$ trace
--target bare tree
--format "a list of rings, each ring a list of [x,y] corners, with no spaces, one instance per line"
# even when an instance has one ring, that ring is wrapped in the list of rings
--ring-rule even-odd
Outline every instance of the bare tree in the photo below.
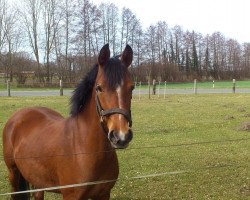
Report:
[[[4,47],[6,40],[5,24],[4,23],[6,15],[6,1],[4,0],[0,0],[0,71],[5,72],[5,81],[7,77],[6,76],[6,66],[4,66],[3,62],[3,58],[2,51]]]
[[[9,9],[11,8],[6,8],[7,12],[5,20],[5,32],[7,45],[8,53],[8,63],[6,66],[7,69],[6,70],[7,78],[9,74],[9,76],[11,83],[13,80],[13,66],[12,68],[13,62],[13,57],[14,45],[18,45],[18,41],[20,37],[21,39],[21,31],[20,31],[18,36],[17,34],[18,29],[17,28],[18,26],[16,22],[17,22],[17,17],[16,19],[17,13],[17,11],[11,10]]]
[[[99,9],[101,12],[101,19],[102,23],[101,28],[102,26],[102,32],[99,33],[101,34],[103,39],[102,43],[105,44],[105,43],[109,43],[114,54],[118,53],[117,52],[118,40],[117,36],[118,28],[119,17],[118,14],[118,8],[112,3],[108,3],[106,4],[102,3],[99,8]]]
[[[19,60],[19,52],[24,51],[32,52],[36,64],[34,65],[31,54],[29,59],[24,58],[26,63],[32,62],[31,68],[36,71],[36,76],[40,82],[46,80],[46,82],[51,82],[53,74],[56,74],[65,81],[72,82],[83,75],[77,76],[81,72],[85,73],[95,60],[100,47],[105,43],[109,43],[112,50],[115,55],[121,51],[126,43],[130,44],[134,51],[134,60],[132,64],[132,69],[135,79],[139,77],[145,80],[146,76],[150,79],[159,77],[163,79],[173,81],[190,80],[195,77],[202,78],[208,78],[227,79],[233,77],[242,78],[250,76],[250,52],[249,43],[241,44],[236,40],[226,38],[222,33],[218,32],[205,36],[199,33],[195,32],[184,31],[181,26],[177,25],[171,28],[165,21],[160,21],[147,28],[143,29],[139,20],[133,12],[128,8],[123,8],[120,14],[116,5],[112,3],[104,3],[98,6],[88,0],[25,0],[20,3],[15,5],[19,7],[19,14],[14,9],[8,6],[6,0],[0,0],[0,71],[6,73],[8,77],[12,80],[14,75],[19,69],[16,60]],[[22,29],[25,33],[26,41],[22,38]],[[21,77],[19,72],[19,80],[24,81]],[[22,21],[18,18],[21,16]]]
[[[7,52],[5,58],[5,63],[3,66],[5,74],[5,78],[9,78],[11,82],[13,79],[13,58],[14,54],[18,49],[19,45],[20,47],[20,42],[22,38],[22,31],[20,27],[20,23],[18,23],[18,17],[17,19],[18,14],[16,9],[7,4],[7,3],[0,0],[0,4],[2,3],[0,11],[0,25],[0,52],[1,54],[1,49],[4,49],[5,52]]]
[[[245,75],[242,77],[250,77],[250,43],[244,43],[243,45],[242,60],[242,70],[243,68],[242,73]]]
[[[156,38],[158,53],[157,53],[158,55],[157,56],[160,63],[162,63],[164,59],[164,55],[167,53],[165,51],[165,54],[164,53],[164,49],[166,51],[166,45],[168,43],[166,39],[167,37],[168,26],[167,25],[165,22],[160,21],[156,24],[157,32]]]
[[[127,8],[123,8],[122,12],[122,16],[121,20],[122,24],[121,29],[121,38],[120,51],[122,51],[124,44],[128,44],[129,43],[133,49],[135,35],[136,29],[136,27],[140,26],[140,22],[139,21],[135,15],[131,10]]]
[[[56,13],[54,18],[55,23],[54,24],[53,29],[55,36],[54,43],[54,47],[56,59],[58,77],[64,81],[64,82],[67,81],[71,82],[72,80],[73,74],[72,69],[73,55],[72,57],[73,51],[73,47],[74,49],[73,43],[75,19],[79,15],[77,11],[75,12],[74,13],[74,8],[76,5],[76,1],[73,1],[65,0],[63,1],[57,1],[57,6]]]
[[[221,79],[220,74],[220,70],[224,69],[225,67],[225,48],[224,50],[225,42],[225,38],[220,32],[216,32],[211,35],[210,44],[211,52],[212,70],[212,75],[214,78]]]
[[[44,28],[45,36],[44,40],[45,46],[45,52],[46,78],[46,82],[49,83],[51,79],[50,63],[50,59],[51,53],[53,49],[55,40],[56,33],[58,30],[58,26],[60,19],[56,18],[56,0],[42,0],[43,16]]]
[[[4,26],[5,26],[4,22],[6,15],[6,11],[7,5],[6,0],[0,0],[0,54],[2,50],[6,40],[6,34]]]
[[[204,61],[203,67],[206,78],[208,78],[209,74],[209,71],[211,71],[211,64],[210,55],[209,40],[209,35],[207,35],[204,39],[205,48],[205,52]]]
[[[175,50],[173,50],[175,55],[174,58],[174,63],[178,65],[179,67],[180,65],[181,49],[182,45],[183,35],[183,31],[181,27],[177,25],[173,28],[172,33],[173,31],[173,47],[174,45],[173,49]]]
[[[84,72],[95,62],[96,58],[99,40],[100,33],[99,35],[99,33],[101,25],[100,17],[101,15],[100,10],[95,5],[91,3],[87,0],[84,0],[83,5],[79,5],[80,9],[78,17],[78,22],[76,30],[77,30],[75,39],[76,45],[78,51],[77,55],[81,55],[82,61],[81,70]]]
[[[37,75],[40,82],[42,81],[42,73],[40,65],[40,58],[39,39],[39,35],[41,35],[40,31],[39,24],[40,13],[42,8],[42,4],[41,0],[24,0],[24,4],[20,11],[24,20],[24,26],[25,26],[29,42],[31,48],[35,57],[37,66]]]
[[[134,50],[135,48],[134,55],[134,60],[135,66],[139,66],[140,64],[141,62],[142,64],[143,58],[143,48],[142,50],[143,42],[143,33],[144,35],[142,27],[140,24],[138,24],[135,29],[134,44]]]
[[[148,66],[147,71],[148,81],[150,81],[152,80],[152,76],[155,76],[154,69],[155,69],[156,59],[157,59],[156,56],[157,49],[156,40],[156,27],[152,25],[152,26],[149,27],[145,33],[145,34],[144,38],[145,42],[144,44],[147,48],[145,53],[147,54],[147,60]]]

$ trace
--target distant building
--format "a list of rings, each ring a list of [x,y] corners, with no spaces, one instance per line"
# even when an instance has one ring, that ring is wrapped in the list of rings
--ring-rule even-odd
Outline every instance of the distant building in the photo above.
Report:
[[[35,75],[35,71],[21,71],[21,74],[25,75],[27,77],[34,77]]]

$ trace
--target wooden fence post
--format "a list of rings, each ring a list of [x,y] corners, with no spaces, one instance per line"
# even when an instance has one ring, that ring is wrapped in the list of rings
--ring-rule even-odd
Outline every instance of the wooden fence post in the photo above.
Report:
[[[194,94],[197,94],[197,79],[194,79]]]
[[[10,82],[11,81],[7,80],[7,89],[8,97],[12,96],[11,95],[10,90]]]
[[[160,96],[160,86],[161,82],[159,80],[158,91],[158,99]]]
[[[167,82],[165,80],[164,93],[164,100],[166,97],[166,89],[167,83],[166,85]]]
[[[233,85],[232,89],[233,93],[235,93],[236,87],[236,81],[237,80],[233,79]]]
[[[140,80],[139,87],[139,101],[141,98],[141,82]]]
[[[63,83],[61,79],[60,82],[60,96],[63,96]]]
[[[149,96],[149,100],[150,98],[150,79],[148,82],[148,86]]]

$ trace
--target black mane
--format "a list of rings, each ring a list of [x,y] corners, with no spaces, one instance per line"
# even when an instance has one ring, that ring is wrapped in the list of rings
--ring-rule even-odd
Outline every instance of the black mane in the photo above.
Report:
[[[97,64],[92,67],[92,68],[86,75],[84,79],[78,84],[74,91],[70,101],[71,107],[70,115],[74,116],[78,114],[83,110],[90,99],[97,75],[98,71],[98,64]],[[126,71],[126,67],[123,65],[118,57],[113,57],[108,60],[104,67],[104,73],[108,88],[110,89],[114,89],[119,85],[120,85],[122,81]]]

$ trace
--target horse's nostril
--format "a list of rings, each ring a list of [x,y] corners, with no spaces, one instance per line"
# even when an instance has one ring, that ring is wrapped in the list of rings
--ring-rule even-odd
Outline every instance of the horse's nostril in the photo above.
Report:
[[[115,136],[115,131],[113,130],[108,133],[108,138],[113,144],[117,144],[119,140],[119,138],[117,138],[116,134]]]
[[[114,131],[113,130],[109,132],[108,135],[108,139],[111,139],[113,137]]]
[[[133,134],[131,130],[127,130],[129,131],[125,134],[123,133],[119,133],[113,130],[108,133],[108,138],[110,141],[115,147],[116,148],[126,148],[131,140],[132,140],[133,136]]]

